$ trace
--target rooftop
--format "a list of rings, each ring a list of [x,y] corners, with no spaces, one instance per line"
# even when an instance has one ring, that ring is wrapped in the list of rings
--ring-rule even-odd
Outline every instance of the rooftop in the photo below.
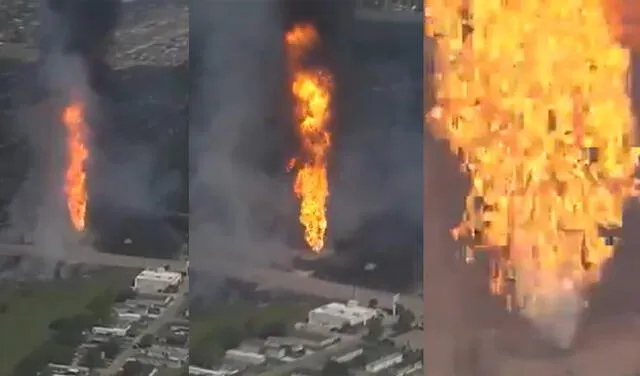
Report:
[[[351,319],[361,319],[366,318],[377,315],[377,311],[374,309],[357,305],[358,304],[354,302],[350,302],[346,304],[336,302],[332,302],[314,309],[310,312],[319,313],[324,313],[336,316],[339,316]]]

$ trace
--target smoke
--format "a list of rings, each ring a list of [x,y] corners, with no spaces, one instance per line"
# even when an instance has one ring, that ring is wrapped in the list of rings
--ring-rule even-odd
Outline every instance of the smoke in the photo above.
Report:
[[[271,260],[287,248],[281,234],[271,229],[286,211],[288,191],[284,182],[271,175],[263,168],[265,159],[274,159],[269,154],[270,148],[279,143],[277,129],[284,127],[271,115],[277,103],[272,100],[280,91],[282,62],[281,39],[282,34],[277,2],[210,2],[202,0],[191,4],[192,47],[197,55],[196,60],[191,62],[194,76],[191,100],[191,141],[192,179],[190,185],[190,242],[192,265],[202,265],[201,260],[235,257],[260,262]]]
[[[64,178],[67,159],[66,146],[66,132],[61,120],[62,109],[69,104],[73,98],[82,101],[88,114],[94,112],[97,100],[96,89],[100,76],[104,71],[104,55],[109,37],[117,18],[117,1],[86,1],[52,1],[41,8],[40,39],[40,54],[38,78],[43,90],[47,93],[47,99],[39,104],[21,110],[16,121],[20,129],[27,137],[31,151],[31,158],[26,180],[9,207],[11,227],[4,235],[34,244],[37,253],[53,260],[63,260],[68,249],[76,244],[79,239],[71,227],[64,192]]]
[[[356,88],[336,127],[348,126],[348,130],[339,134],[333,158],[332,190],[330,215],[331,233],[334,239],[348,238],[360,230],[363,223],[371,219],[391,214],[392,222],[403,216],[403,226],[407,225],[420,229],[423,215],[422,128],[420,94],[422,90],[422,80],[409,70],[404,62],[391,59],[376,62],[358,61],[358,68],[368,70],[369,78]],[[378,229],[381,236],[398,241],[398,235],[405,236],[407,232],[398,234],[392,223],[387,222],[384,229]]]
[[[292,176],[284,174],[287,160],[295,155],[298,148],[283,44],[284,33],[293,23],[310,22],[320,31],[322,44],[308,62],[322,66],[331,72],[335,82],[331,127],[334,138],[329,165],[331,192],[329,200],[329,248],[333,240],[352,237],[369,221],[383,215],[400,212],[419,230],[422,217],[422,163],[421,74],[407,74],[407,65],[385,56],[377,66],[366,63],[367,57],[352,53],[350,42],[354,37],[344,11],[350,10],[344,1],[304,2],[279,3],[275,2],[218,2],[194,1],[191,5],[191,73],[194,78],[191,99],[191,144],[192,178],[190,184],[190,254],[194,267],[209,259],[236,258],[259,264],[285,261],[300,252],[302,230],[297,224],[298,203],[292,193]],[[399,233],[387,222],[385,228],[375,228],[380,233]],[[420,56],[422,46],[416,46],[416,56]],[[415,65],[422,69],[417,57]]]

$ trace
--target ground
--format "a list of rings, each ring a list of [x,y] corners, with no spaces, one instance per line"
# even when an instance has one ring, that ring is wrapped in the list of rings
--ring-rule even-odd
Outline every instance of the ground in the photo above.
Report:
[[[115,273],[111,269],[85,279],[80,277],[66,281],[55,281],[39,282],[18,286],[14,285],[0,286],[0,304],[6,304],[7,311],[0,314],[0,370],[0,376],[8,376],[17,364],[48,339],[51,333],[47,326],[54,320],[61,318],[70,317],[84,312],[86,306],[94,297],[99,296],[111,288],[118,288],[129,284],[136,271],[125,270]]]
[[[228,331],[233,329],[239,340],[248,331],[254,331],[274,323],[284,323],[288,327],[299,321],[304,321],[309,310],[316,305],[309,302],[289,303],[274,303],[266,305],[259,305],[244,302],[231,304],[217,304],[210,314],[192,315],[190,322],[190,341],[192,345],[192,351],[198,352],[204,347],[209,354],[222,356],[223,354],[219,340],[220,337],[229,337]]]

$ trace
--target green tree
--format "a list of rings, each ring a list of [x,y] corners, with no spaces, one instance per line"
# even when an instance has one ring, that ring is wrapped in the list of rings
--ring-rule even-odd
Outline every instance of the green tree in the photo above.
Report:
[[[121,376],[138,376],[142,371],[142,364],[136,361],[130,361],[126,363],[125,363],[123,367],[122,368]]]
[[[262,327],[257,330],[257,336],[261,338],[265,338],[273,336],[282,336],[286,335],[287,329],[287,322],[280,320],[276,321],[266,322]]]
[[[85,354],[80,364],[90,369],[100,368],[104,365],[103,354],[99,347],[90,347]]]
[[[129,299],[131,299],[135,297],[135,293],[132,288],[124,288],[126,289],[122,289],[116,293],[116,295],[114,301],[119,303],[124,302]]]
[[[195,366],[205,368],[211,368],[214,366],[215,356],[215,352],[219,353],[223,351],[216,347],[203,342],[197,346],[190,348],[189,357],[189,363]]]
[[[104,353],[104,356],[108,359],[114,359],[121,351],[121,346],[118,341],[114,338],[111,338],[106,342],[100,345],[99,348],[102,353]]]
[[[148,348],[152,346],[155,342],[155,336],[151,334],[146,334],[140,339],[139,346],[142,348]]]
[[[114,300],[116,294],[113,291],[109,290],[103,294],[95,297],[87,304],[86,309],[95,317],[98,322],[103,323],[107,322],[111,317],[111,310]]]
[[[329,361],[324,364],[321,373],[322,376],[349,376],[349,371],[348,367],[344,364],[333,361]]]
[[[411,330],[413,326],[414,322],[416,318],[414,313],[411,310],[405,309],[399,311],[398,315],[398,319],[394,327],[395,331],[403,332]]]
[[[238,328],[231,326],[226,326],[212,334],[212,341],[224,350],[226,350],[237,347],[242,341],[242,332]]]
[[[377,339],[381,337],[384,331],[384,328],[382,324],[382,320],[378,318],[370,319],[367,323],[367,332],[366,337],[371,340],[373,340]]]

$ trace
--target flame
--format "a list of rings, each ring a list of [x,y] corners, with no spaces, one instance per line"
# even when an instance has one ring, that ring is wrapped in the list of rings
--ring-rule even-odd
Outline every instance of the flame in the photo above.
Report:
[[[70,219],[74,228],[78,231],[83,231],[85,228],[85,220],[87,204],[86,173],[85,166],[89,153],[85,144],[86,124],[83,104],[78,102],[73,102],[64,109],[62,119],[67,131],[67,141],[68,163],[65,176],[65,192]]]
[[[285,40],[293,74],[291,89],[296,102],[296,114],[301,142],[302,155],[289,161],[288,170],[297,170],[294,185],[294,192],[300,201],[300,208],[299,219],[304,228],[304,234],[306,242],[314,252],[320,252],[324,246],[325,235],[327,227],[326,209],[329,192],[327,173],[327,153],[331,144],[331,136],[327,128],[330,115],[330,109],[332,82],[331,77],[328,72],[316,69],[305,69],[300,60],[318,40],[318,34],[311,24],[297,25],[286,34]]]
[[[630,54],[627,48],[640,39],[637,29],[624,29],[619,10],[625,0],[615,0],[615,6],[604,7],[604,0],[507,0],[432,0],[425,21],[425,33],[436,42],[435,105],[426,116],[436,135],[448,140],[471,180],[463,222],[452,233],[459,237],[465,236],[469,249],[494,249],[490,291],[513,299],[534,316],[546,308],[530,302],[552,301],[570,286],[580,289],[597,281],[604,262],[611,257],[613,246],[601,234],[600,229],[621,227],[623,203],[632,188],[634,164],[631,148],[634,124],[628,89]]]

